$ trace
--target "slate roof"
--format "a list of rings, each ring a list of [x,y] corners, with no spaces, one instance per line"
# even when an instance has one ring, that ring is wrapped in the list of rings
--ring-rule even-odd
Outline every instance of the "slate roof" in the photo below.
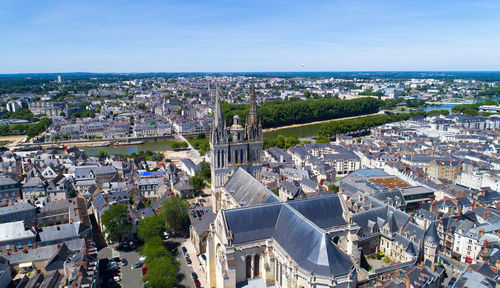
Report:
[[[315,274],[328,276],[331,275],[338,276],[348,274],[354,265],[350,258],[346,254],[336,247],[326,233],[288,205],[283,204],[273,235],[275,240],[300,267]]]
[[[346,223],[343,217],[343,211],[338,195],[326,196],[326,197],[260,205],[252,207],[223,210],[229,232],[233,235],[233,243],[238,244],[266,239],[273,238],[300,267],[315,274],[328,276],[333,275],[338,276],[348,274],[354,266],[351,259],[334,244],[324,230],[319,226],[330,227],[342,225]]]
[[[34,212],[35,208],[32,204],[28,203],[22,203],[24,204],[19,204],[1,207],[0,208],[0,215],[6,215],[19,212],[25,212],[33,210]]]
[[[255,241],[272,237],[281,208],[282,204],[280,203],[276,203],[274,204],[264,205],[255,207],[226,210],[223,212],[228,228],[232,232],[233,238],[233,242],[236,244]]]
[[[12,222],[4,223],[0,224],[0,241],[13,241],[18,239],[33,238],[35,237],[35,233],[31,230],[25,228],[24,221],[15,221],[17,222]]]
[[[432,243],[439,244],[440,239],[438,234],[436,225],[434,221],[429,225],[429,226],[425,234],[424,240]]]
[[[318,226],[323,229],[334,226],[338,226],[348,224],[344,218],[342,213],[343,209],[341,205],[339,197],[323,197],[319,198],[298,200],[288,202],[289,205],[296,210],[301,214]]]
[[[230,177],[224,186],[224,188],[234,199],[237,202],[243,207],[247,207],[267,203],[272,203],[282,201],[274,193],[262,184],[252,176],[245,170],[239,167],[234,174]]]

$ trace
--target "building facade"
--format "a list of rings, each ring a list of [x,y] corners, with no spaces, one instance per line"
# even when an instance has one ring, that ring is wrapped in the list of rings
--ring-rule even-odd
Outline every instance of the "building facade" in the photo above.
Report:
[[[220,103],[218,90],[217,90],[213,125],[212,123],[210,134],[210,150],[212,177],[212,189],[216,192],[217,188],[224,186],[229,176],[233,174],[237,169],[241,167],[246,170],[257,179],[260,180],[262,141],[262,127],[257,114],[257,106],[254,87],[252,85],[251,92],[249,115],[246,120],[245,126],[240,125],[240,119],[238,115],[234,116],[232,126],[228,129],[224,120]]]

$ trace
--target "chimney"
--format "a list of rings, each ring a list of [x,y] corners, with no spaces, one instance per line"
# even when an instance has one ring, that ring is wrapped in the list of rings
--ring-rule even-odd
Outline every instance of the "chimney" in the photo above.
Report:
[[[382,286],[383,284],[382,280],[379,278],[377,278],[377,286]]]
[[[487,248],[488,242],[486,238],[483,243],[483,247],[486,248]]]
[[[484,229],[479,229],[478,234],[479,232],[479,237],[482,237],[484,233]]]
[[[407,288],[411,288],[411,283],[410,279],[408,275],[406,275],[405,279],[406,277],[406,286]]]
[[[462,208],[460,208],[462,207],[458,208],[458,214],[457,212],[458,216],[460,216],[462,215]]]
[[[486,218],[490,215],[490,211],[486,210],[483,212],[483,218]]]

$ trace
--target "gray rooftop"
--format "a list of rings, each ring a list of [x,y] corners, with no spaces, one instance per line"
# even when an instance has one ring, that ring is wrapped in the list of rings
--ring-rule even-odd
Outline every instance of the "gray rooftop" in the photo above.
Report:
[[[249,174],[246,170],[239,168],[229,179],[224,186],[224,188],[242,207],[247,206],[253,206],[266,203],[280,202],[281,200],[270,190]]]

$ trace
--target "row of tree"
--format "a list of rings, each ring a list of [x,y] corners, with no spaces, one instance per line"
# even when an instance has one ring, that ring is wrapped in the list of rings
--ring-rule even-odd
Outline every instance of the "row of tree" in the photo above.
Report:
[[[427,112],[421,111],[416,112],[399,114],[387,115],[379,115],[364,117],[356,119],[343,120],[337,121],[332,121],[325,124],[320,128],[319,133],[320,136],[333,137],[340,134],[344,134],[352,132],[363,131],[369,129],[373,127],[378,126],[389,123],[407,120],[415,116],[426,116],[436,114],[441,114],[446,115],[450,112],[447,110],[436,110]]]
[[[285,137],[284,135],[279,135],[274,138],[264,137],[263,142],[263,149],[267,149],[271,147],[275,147],[285,149],[287,149],[294,146],[299,144],[300,142],[298,138],[294,136]]]
[[[188,147],[188,143],[184,141],[174,141],[171,143],[171,147],[174,149],[186,149]]]
[[[44,117],[38,123],[30,124],[24,124],[4,125],[0,125],[0,136],[11,135],[16,134],[14,135],[19,135],[26,134],[30,138],[34,137],[47,130],[50,126],[52,122],[52,119]]]
[[[459,113],[461,114],[473,116],[478,115],[479,109],[480,106],[485,105],[496,105],[498,104],[495,100],[488,99],[488,100],[481,102],[474,103],[470,104],[461,104],[453,106],[451,110],[454,113]]]
[[[276,127],[294,124],[306,123],[316,121],[326,120],[368,114],[377,112],[383,101],[369,97],[365,97],[349,100],[341,100],[334,98],[311,99],[303,101],[295,99],[264,102],[258,108],[258,112],[263,128]],[[225,119],[230,125],[234,115],[239,115],[242,120],[243,124],[248,114],[248,105],[244,104],[236,104],[222,103],[222,110]]]
[[[18,109],[14,112],[5,111],[4,113],[0,114],[0,119],[21,119],[31,121],[29,122],[36,121],[36,119],[33,114],[30,110],[25,108],[20,108],[22,109]]]

